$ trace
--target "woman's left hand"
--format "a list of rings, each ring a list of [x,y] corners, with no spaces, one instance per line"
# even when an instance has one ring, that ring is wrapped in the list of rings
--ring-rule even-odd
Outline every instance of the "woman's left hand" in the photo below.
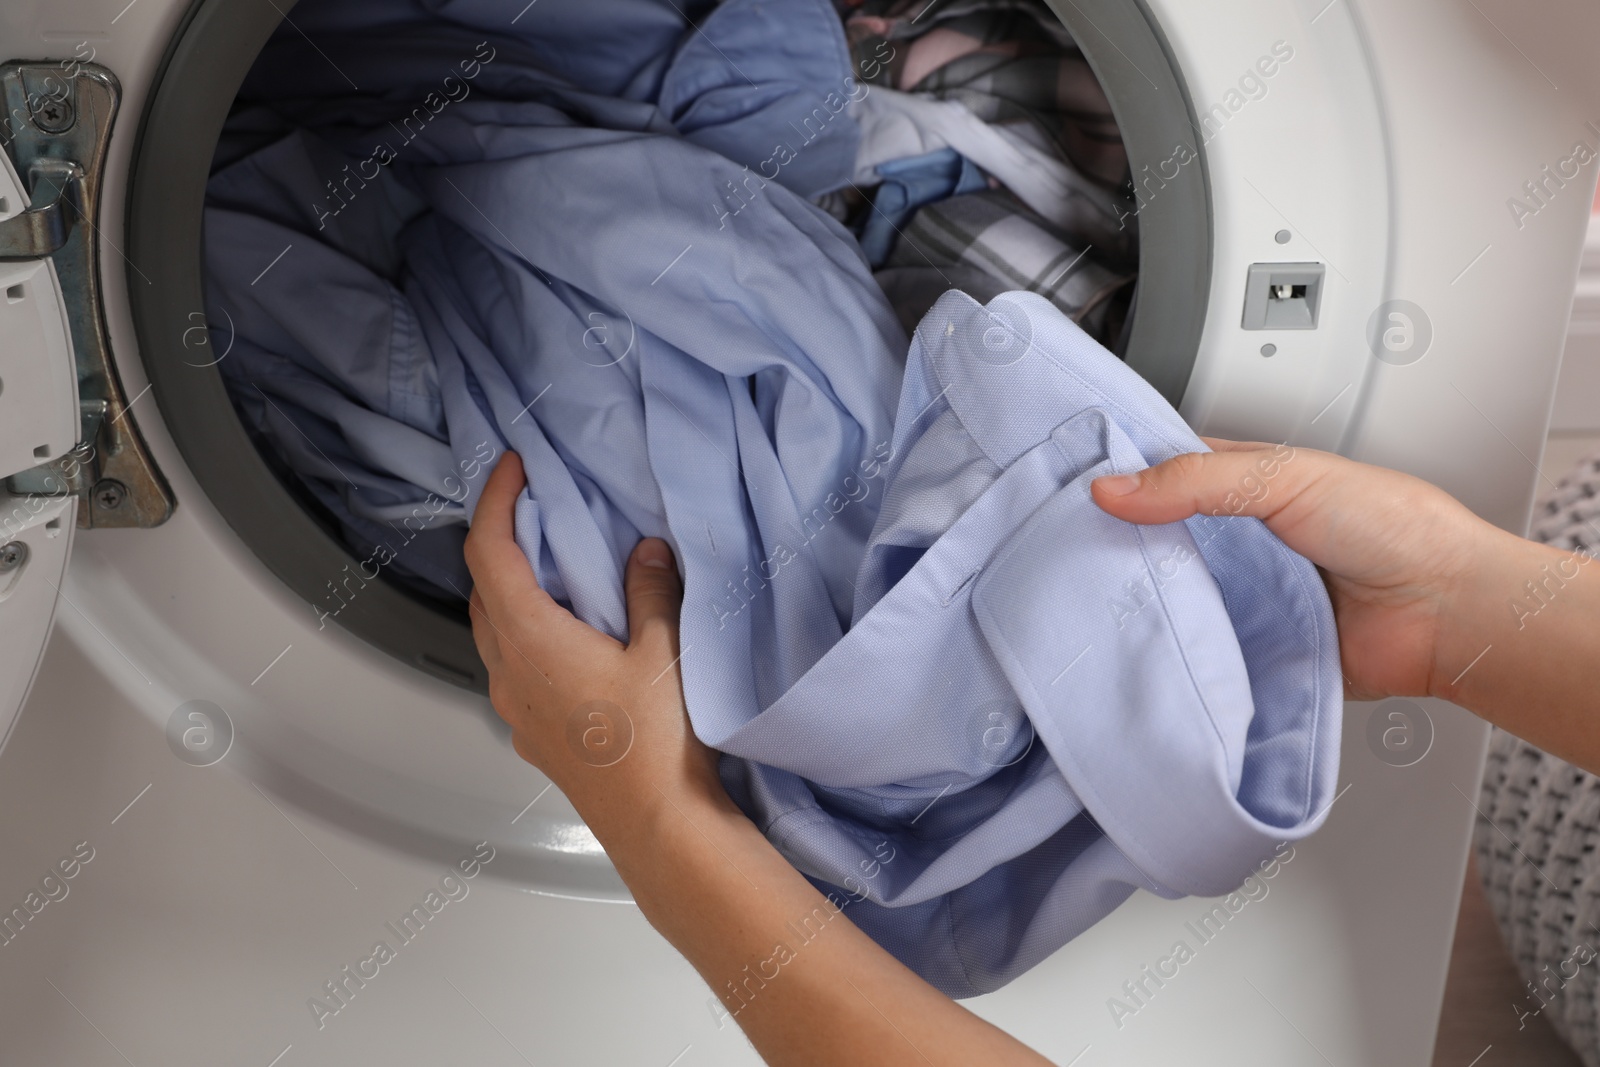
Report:
[[[719,998],[721,1019],[735,1019],[772,1067],[833,1067],[869,1062],[884,1067],[973,1064],[1042,1066],[1045,1059],[935,990],[855,927],[836,894],[826,897],[786,861],[721,788],[713,752],[698,741],[689,725],[678,670],[678,615],[683,591],[666,543],[647,538],[633,551],[624,577],[631,639],[626,646],[581,623],[542,590],[512,534],[513,505],[525,482],[519,458],[508,452],[491,475],[476,510],[465,553],[475,581],[471,604],[474,638],[490,674],[490,702],[511,727],[516,751],[555,782],[589,825],[648,921],[684,954]],[[751,961],[771,960],[777,945],[793,946],[780,982],[761,980],[762,992],[751,1000]],[[796,940],[796,920],[820,925],[816,939]]]
[[[519,456],[507,451],[485,485],[464,550],[475,583],[470,602],[474,640],[490,675],[490,700],[497,713],[511,726],[514,750],[555,782],[591,823],[611,807],[625,808],[642,799],[656,804],[655,789],[675,803],[686,796],[726,798],[716,774],[716,754],[696,739],[687,718],[679,674],[678,619],[683,589],[668,545],[660,539],[642,539],[629,560],[624,579],[631,640],[626,646],[575,618],[542,589],[512,533],[513,504],[526,483]]]

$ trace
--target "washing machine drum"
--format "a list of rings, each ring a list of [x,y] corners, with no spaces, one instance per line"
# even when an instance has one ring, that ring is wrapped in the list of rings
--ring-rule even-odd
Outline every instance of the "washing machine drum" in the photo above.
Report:
[[[75,528],[158,527],[178,503],[138,432],[137,395],[121,387],[102,304],[102,269],[123,271],[138,350],[165,427],[210,504],[256,557],[315,612],[338,606],[337,625],[409,666],[481,693],[487,685],[458,597],[400,577],[405,565],[383,567],[378,580],[325,500],[246,428],[222,375],[236,333],[227,308],[208,325],[203,230],[211,169],[249,146],[248,115],[223,132],[247,71],[270,73],[271,63],[255,64],[283,21],[283,7],[242,0],[197,0],[187,10],[156,73],[141,116],[124,114],[119,81],[81,45],[68,60],[6,63],[0,74],[8,127],[0,169],[0,329],[9,340],[0,377],[0,504],[5,508],[0,555],[0,593],[7,639],[0,651],[0,736],[19,710],[49,633]],[[1210,223],[1204,181],[1174,187],[1139,211],[1140,292],[1121,337],[1126,360],[1175,403],[1182,393],[1199,338],[1210,267]],[[1065,16],[1083,42],[1073,69],[1085,78],[1094,66],[1122,122],[1121,139],[1136,157],[1157,159],[1190,129],[1190,116],[1168,104],[1185,98],[1157,34],[1135,6],[1095,0]],[[602,29],[590,40],[521,45],[515,31],[537,22],[531,4],[503,31],[474,35],[403,99],[392,141],[399,144],[470,90],[482,101],[483,57],[531,46],[558,68],[612,35]],[[365,146],[318,180],[310,199],[292,207],[317,223],[338,222],[350,195],[387,162]],[[717,223],[780,166],[785,181],[807,173],[814,163],[765,150],[735,190],[706,188],[704,207]],[[112,132],[132,141],[124,233],[107,241],[101,187]],[[905,48],[881,37],[844,62],[853,85],[822,86],[858,96],[860,83],[882,83]],[[334,63],[311,50],[293,60],[295,73],[354,90]],[[579,322],[578,351],[599,363],[593,344],[622,336],[603,315]],[[388,14],[396,25],[449,24],[458,36],[470,23],[417,6]],[[646,37],[663,45],[689,34],[681,12],[650,19]],[[817,118],[806,112],[793,139],[803,142],[831,114],[823,91]],[[386,83],[391,61],[384,55],[361,77],[368,91]],[[418,538],[448,540],[460,533],[430,519]],[[337,293],[308,294],[307,311],[338,304]],[[358,43],[339,66],[352,67],[377,53]],[[712,122],[715,100],[708,98],[695,122]],[[1120,154],[1115,137],[1086,152]],[[361,583],[362,597],[345,603],[346,583]],[[295,262],[269,260],[259,267],[295,271]],[[1111,61],[1111,55],[1131,57],[1139,72]],[[369,195],[352,212],[370,210],[377,197]],[[642,87],[660,72],[639,69]],[[102,243],[117,254],[101,263]],[[1119,43],[1090,31],[1097,24]]]
[[[832,186],[823,202],[836,211],[847,197],[857,199],[855,224],[874,218],[844,143],[849,119],[829,121],[844,97],[888,86],[908,54],[909,12],[848,47],[837,23],[807,32],[836,34],[830,61],[793,58],[746,72],[773,99],[751,104],[751,89],[716,48],[732,55],[739,34],[759,32],[760,20],[741,25],[738,9],[718,13],[734,37],[716,41],[685,28],[684,15],[651,4],[615,6],[616,17],[641,12],[642,42],[627,54],[653,57],[630,70],[625,56],[605,59],[588,74],[591,47],[556,24],[586,25],[571,5],[532,6],[509,30],[472,30],[467,16],[418,9],[387,14],[398,55],[433,55],[429,65],[397,63],[371,40],[351,42],[332,63],[292,31],[279,32],[277,13],[232,0],[199,3],[171,49],[145,114],[130,180],[128,253],[150,279],[128,290],[143,356],[172,436],[212,503],[257,556],[316,611],[338,611],[336,624],[411,665],[482,692],[487,686],[456,593],[437,580],[412,581],[406,564],[428,554],[414,549],[389,566],[374,567],[370,523],[329,497],[353,492],[340,470],[362,485],[371,465],[315,456],[329,441],[300,436],[328,419],[283,420],[250,385],[226,387],[241,315],[265,286],[308,276],[297,260],[329,234],[365,226],[369,234],[400,223],[414,206],[389,204],[383,190],[402,186],[392,176],[427,153],[452,151],[441,132],[491,103],[490,85],[523,65],[544,63],[616,112],[626,101],[637,113],[611,123],[640,132],[654,123],[691,129],[715,152],[742,140],[748,149],[719,186],[711,174],[691,208],[722,238],[779,200],[764,194],[792,181],[805,193]],[[1137,248],[1117,268],[1125,273],[1136,257],[1138,293],[1112,341],[1129,364],[1174,404],[1182,394],[1200,337],[1210,272],[1211,222],[1201,160],[1195,160],[1193,182],[1176,183],[1137,211]],[[218,276],[206,283],[207,183],[275,132],[252,121],[322,128],[307,155],[347,148],[328,170],[311,173],[302,197],[279,205],[318,239],[250,247],[260,262],[219,246],[209,263],[227,271],[235,288],[251,290],[244,301],[220,300]],[[1073,27],[1072,74],[1092,80],[1095,67],[1114,111],[1137,120],[1120,122],[1120,140],[1135,157],[1165,158],[1178,140],[1194,140],[1177,75],[1155,30],[1134,5],[1094,4],[1085,13],[1117,40],[1114,47],[1085,21]],[[633,334],[624,301],[597,302],[577,313],[563,305],[573,363],[630,365]],[[312,323],[325,327],[338,298],[326,291],[306,293],[286,318],[304,328],[295,344],[325,347],[347,338],[306,336]],[[527,219],[486,217],[455,190],[439,185],[446,197],[434,202],[496,243]],[[462,454],[432,465],[434,504],[461,499],[463,459],[471,468],[478,438]],[[410,526],[417,543],[460,537],[441,517],[409,515],[426,493],[413,493],[413,503],[381,520]],[[691,236],[665,254],[638,288],[658,290],[697,259]],[[305,29],[335,35],[349,31],[347,5],[319,6],[294,18]],[[553,233],[561,233],[562,204],[606,177],[589,172],[547,189]],[[393,244],[386,236],[383,250],[355,248],[347,258],[367,268],[367,278],[391,279]],[[296,452],[316,459],[326,477],[307,483],[279,460]],[[1079,157],[1104,168],[1106,133],[1095,143],[1075,134]],[[625,240],[599,272],[640,262],[644,251]],[[1078,267],[1069,257],[1042,274],[1042,281],[1064,287]],[[346,382],[344,395],[380,397],[390,382]],[[878,277],[905,287],[916,272],[886,262]],[[557,404],[553,391],[516,424],[523,428]],[[593,255],[593,236],[569,234],[569,251]],[[250,407],[279,431],[266,450]],[[664,92],[677,93],[678,115],[650,106]],[[663,70],[681,42],[685,56],[672,83]],[[517,107],[554,108],[548,87]],[[347,94],[353,101],[334,111],[314,94]],[[571,129],[570,136],[619,138],[619,132]],[[621,184],[623,205],[641,196],[638,185]],[[782,130],[771,145],[759,145],[757,130]],[[937,235],[916,245],[935,259]],[[648,284],[680,254],[685,254],[653,288]],[[353,523],[368,524],[368,537],[351,537]],[[1135,58],[1137,73],[1116,59],[1122,52]],[[533,401],[546,379],[533,384],[522,404]],[[915,179],[903,175],[893,190],[910,189]],[[943,265],[942,273],[956,281],[962,270]],[[1043,154],[1019,138],[1013,148]],[[407,383],[394,382],[402,407]],[[905,251],[927,273],[923,255]],[[962,199],[982,210],[982,195]],[[447,577],[460,585],[460,565]],[[283,395],[270,398],[288,413]]]

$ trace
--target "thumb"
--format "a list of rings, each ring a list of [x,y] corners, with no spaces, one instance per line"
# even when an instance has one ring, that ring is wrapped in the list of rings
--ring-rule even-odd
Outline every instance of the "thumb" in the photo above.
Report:
[[[1137,473],[1096,478],[1090,487],[1093,500],[1106,512],[1125,521],[1142,524],[1158,524],[1183,520],[1197,513],[1228,516],[1249,515],[1268,520],[1302,485],[1293,461],[1299,453],[1292,447],[1284,445],[1237,450],[1184,454]]]
[[[670,547],[660,538],[645,538],[635,548],[626,567],[625,590],[629,623],[629,648],[649,648],[652,655],[665,650],[667,658],[675,657],[682,595],[682,586]]]

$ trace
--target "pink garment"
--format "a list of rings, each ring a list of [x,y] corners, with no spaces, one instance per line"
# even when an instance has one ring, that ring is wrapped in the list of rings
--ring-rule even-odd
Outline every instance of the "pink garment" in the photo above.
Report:
[[[950,62],[985,48],[983,41],[951,29],[934,28],[912,42],[903,65],[898,73],[896,88],[909,92],[927,76]],[[993,46],[988,50],[996,50]]]

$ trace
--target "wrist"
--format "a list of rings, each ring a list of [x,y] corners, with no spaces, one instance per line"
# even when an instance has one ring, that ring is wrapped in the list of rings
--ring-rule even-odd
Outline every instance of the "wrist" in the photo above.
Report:
[[[1486,662],[1524,626],[1529,615],[1537,612],[1552,580],[1550,573],[1567,555],[1483,522],[1476,523],[1468,565],[1444,598],[1428,695],[1469,707],[1467,696],[1494,670],[1495,664]]]
[[[581,767],[556,782],[614,861],[669,838],[677,825],[718,825],[731,818],[745,818],[723,789],[713,766],[708,773],[654,773],[645,765],[625,769],[620,765],[606,768]]]
[[[741,870],[748,865],[729,858],[748,855],[755,838],[766,844],[753,823],[722,793],[717,797],[698,791],[668,791],[651,788],[650,793],[627,804],[591,805],[590,813],[579,808],[616,871],[629,890],[645,918],[672,943],[679,944],[681,916],[673,915],[670,905],[686,882],[694,883],[704,871],[726,872],[723,865],[730,864]]]
[[[670,708],[640,708],[631,715],[621,707],[596,701],[582,707],[598,706],[600,710],[569,716],[565,737],[542,737],[517,748],[552,780],[596,833],[623,831],[664,800],[686,808],[725,806],[736,811],[721,784],[718,753],[700,743],[693,735],[680,701]]]

